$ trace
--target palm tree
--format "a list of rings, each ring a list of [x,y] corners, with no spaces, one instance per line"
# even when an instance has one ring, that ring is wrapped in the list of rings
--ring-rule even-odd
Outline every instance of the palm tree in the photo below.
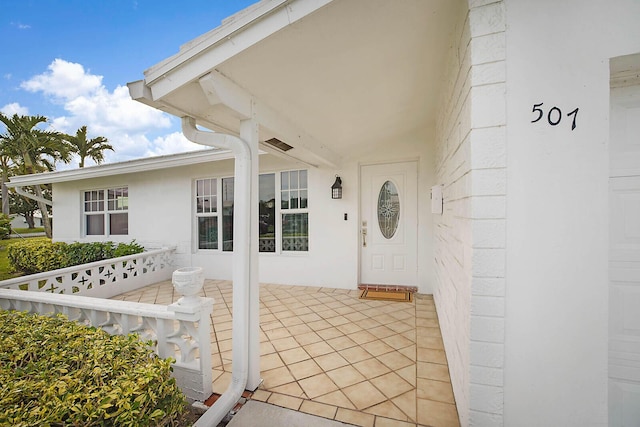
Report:
[[[0,135],[2,141],[3,153],[9,156],[23,169],[26,174],[38,173],[43,168],[50,170],[54,169],[55,162],[59,160],[68,163],[70,159],[70,149],[68,144],[65,140],[65,135],[58,132],[41,130],[36,127],[40,124],[48,122],[45,116],[22,116],[15,113],[11,118],[0,113],[0,120],[6,127],[6,132]],[[38,203],[42,216],[47,237],[52,237],[51,225],[46,205],[43,201],[43,192],[40,186],[36,185],[33,190],[37,197],[41,199]]]
[[[71,151],[80,157],[79,167],[83,168],[85,164],[85,158],[90,158],[98,164],[105,160],[103,152],[106,150],[114,151],[113,147],[107,143],[108,139],[101,136],[87,140],[87,126],[83,126],[79,129],[78,129],[75,136],[67,135],[64,137],[70,145]]]

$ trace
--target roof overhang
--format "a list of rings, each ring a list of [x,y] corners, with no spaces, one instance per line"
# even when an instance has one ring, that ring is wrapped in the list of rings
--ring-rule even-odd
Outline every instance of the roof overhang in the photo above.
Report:
[[[433,131],[439,94],[443,81],[445,54],[450,44],[450,35],[460,11],[467,7],[464,0],[405,0],[398,2],[383,0],[264,0],[224,21],[221,26],[182,46],[178,53],[145,71],[145,79],[128,84],[132,98],[179,117],[193,116],[199,125],[215,131],[238,135],[241,121],[251,118],[259,121],[261,149],[276,154],[283,153],[263,143],[275,137],[293,147],[286,155],[310,164],[338,168],[343,159],[365,152],[373,145],[387,143],[400,136],[424,141]]]
[[[229,159],[233,158],[232,152],[228,150],[207,149],[193,152],[167,155],[133,160],[75,169],[50,172],[28,175],[13,176],[6,185],[11,188],[73,181],[148,171],[186,166]]]

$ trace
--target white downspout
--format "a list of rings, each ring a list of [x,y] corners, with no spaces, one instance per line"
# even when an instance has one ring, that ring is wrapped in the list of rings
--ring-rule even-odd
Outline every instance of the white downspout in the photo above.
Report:
[[[193,427],[215,427],[233,408],[240,398],[246,387],[248,378],[249,344],[249,333],[251,274],[251,226],[250,209],[251,205],[252,155],[250,145],[240,137],[198,130],[194,117],[182,117],[182,131],[186,138],[198,144],[232,150],[235,156],[234,191],[234,227],[233,282],[232,349],[232,380],[227,389],[214,404],[199,418]]]

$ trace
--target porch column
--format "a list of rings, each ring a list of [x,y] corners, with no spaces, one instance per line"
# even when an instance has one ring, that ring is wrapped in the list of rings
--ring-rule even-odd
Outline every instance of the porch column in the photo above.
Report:
[[[251,171],[250,198],[251,202],[249,207],[251,222],[249,233],[250,237],[250,244],[248,256],[246,261],[249,265],[249,288],[248,293],[249,297],[248,332],[248,375],[246,389],[251,390],[257,389],[260,383],[260,347],[259,324],[260,311],[259,300],[258,259],[259,236],[258,232],[259,174],[259,155],[258,150],[259,126],[255,116],[255,109],[252,105],[250,118],[240,122],[240,137],[249,145],[251,153]]]

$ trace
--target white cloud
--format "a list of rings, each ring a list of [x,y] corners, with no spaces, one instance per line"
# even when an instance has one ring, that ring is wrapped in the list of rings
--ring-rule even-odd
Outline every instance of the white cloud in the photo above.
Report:
[[[0,111],[4,114],[8,116],[13,116],[14,114],[23,115],[29,115],[29,113],[28,108],[20,105],[21,104],[15,103],[10,103],[0,108]]]
[[[153,156],[164,155],[181,152],[187,152],[210,148],[206,146],[194,143],[190,141],[180,132],[175,132],[163,137],[159,137],[154,139],[147,152],[146,156]]]
[[[11,26],[12,25],[16,27],[21,30],[30,29],[31,27],[31,25],[25,24],[19,23],[21,22],[11,22]]]
[[[47,71],[22,83],[21,87],[31,92],[40,92],[51,98],[53,102],[62,105],[67,114],[51,118],[52,127],[59,131],[72,134],[81,126],[86,125],[88,129],[88,137],[104,136],[115,149],[115,153],[105,152],[106,161],[118,161],[152,155],[173,153],[183,151],[186,144],[180,140],[181,135],[172,134],[162,137],[155,137],[151,143],[149,136],[168,131],[173,125],[168,114],[132,100],[126,86],[117,86],[111,93],[102,83],[102,76],[90,74],[81,64],[73,63],[57,58],[49,66]]]
[[[58,99],[67,100],[92,94],[99,90],[102,86],[102,76],[87,74],[81,64],[68,62],[61,59],[55,59],[48,67],[48,72],[35,76],[29,80],[22,83],[21,87],[31,92],[40,92]]]

